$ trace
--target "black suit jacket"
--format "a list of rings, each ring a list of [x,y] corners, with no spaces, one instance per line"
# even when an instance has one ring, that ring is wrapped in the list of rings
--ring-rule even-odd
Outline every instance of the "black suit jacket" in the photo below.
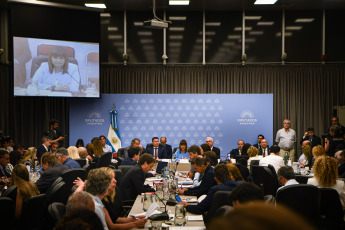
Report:
[[[237,147],[236,149],[232,149],[230,153],[230,158],[236,158],[234,157],[239,156],[239,150]]]
[[[68,167],[64,165],[57,163],[52,167],[45,170],[39,179],[39,180],[36,181],[36,185],[41,194],[46,192],[57,178],[62,174],[62,172],[68,169]]]
[[[201,181],[200,185],[196,187],[190,188],[186,191],[185,190],[184,195],[189,195],[200,196],[208,193],[209,189],[217,184],[214,178],[213,169],[210,165],[206,168],[206,169]]]
[[[41,162],[41,157],[46,151],[47,153],[47,151],[43,145],[42,143],[41,145],[37,147],[37,158],[39,162],[40,164]],[[49,153],[50,149],[48,146],[48,151]]]
[[[155,191],[150,186],[144,185],[145,179],[145,175],[140,165],[136,164],[129,170],[122,180],[120,187],[120,190],[122,194],[123,200],[135,200],[137,196],[138,195],[142,193]]]
[[[161,145],[159,145],[158,150],[158,158],[161,159],[169,159],[169,157],[165,147]],[[151,146],[147,146],[146,151],[145,149],[145,153],[149,153],[150,154],[154,157],[154,148],[151,144]],[[171,159],[171,156],[170,157]]]
[[[220,159],[220,149],[216,147],[213,146],[212,151],[216,153],[218,159]]]
[[[165,147],[166,151],[166,153],[168,155],[166,155],[168,159],[171,159],[172,157],[172,146],[168,144],[164,145],[161,146]]]
[[[262,147],[261,146],[259,147],[258,143],[253,145],[253,146],[257,148],[259,151],[259,155],[263,155],[262,151]],[[268,149],[266,156],[268,156],[270,154],[269,151],[269,145],[267,145],[267,149]]]
[[[317,145],[321,145],[321,138],[315,135],[311,138],[308,134],[306,137],[302,137],[302,138],[300,142],[301,146],[303,141],[312,139],[311,142],[312,143],[312,147],[313,147]]]

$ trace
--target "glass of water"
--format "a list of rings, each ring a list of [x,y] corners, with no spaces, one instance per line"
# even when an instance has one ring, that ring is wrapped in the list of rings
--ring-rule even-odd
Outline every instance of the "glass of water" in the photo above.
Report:
[[[175,226],[184,226],[186,223],[186,211],[183,204],[177,204],[175,207],[175,213],[174,222]]]

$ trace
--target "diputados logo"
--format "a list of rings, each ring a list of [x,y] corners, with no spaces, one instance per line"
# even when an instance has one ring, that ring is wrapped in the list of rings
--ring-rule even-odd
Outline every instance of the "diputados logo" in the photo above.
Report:
[[[246,111],[242,111],[240,115],[240,118],[237,119],[238,124],[241,125],[255,125],[257,121],[257,120],[254,115],[252,111],[248,110],[244,110]]]
[[[97,112],[91,112],[88,116],[88,117],[84,119],[85,124],[88,125],[103,125],[104,121],[104,118],[102,118],[101,113]]]

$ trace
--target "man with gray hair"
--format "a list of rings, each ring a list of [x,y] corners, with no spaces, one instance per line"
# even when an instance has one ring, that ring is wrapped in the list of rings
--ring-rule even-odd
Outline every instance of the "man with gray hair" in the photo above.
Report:
[[[287,153],[291,160],[291,162],[294,162],[295,156],[295,151],[294,147],[296,140],[296,134],[294,130],[292,129],[290,129],[290,120],[286,119],[283,121],[283,125],[284,127],[277,132],[275,141],[278,142],[278,146],[280,147],[280,151],[279,156],[284,157]]]
[[[216,153],[218,159],[220,159],[220,149],[216,147],[213,146],[213,142],[214,143],[212,138],[211,137],[207,137],[206,140],[206,144],[208,144],[210,146],[211,150],[212,151]]]
[[[295,176],[293,168],[289,166],[284,166],[280,168],[277,173],[278,179],[278,180],[282,186],[279,188],[278,189],[278,190],[286,186],[292,185],[299,184],[295,179]]]
[[[56,152],[57,161],[61,164],[65,165],[66,166],[70,169],[79,168],[81,168],[78,162],[77,162],[69,157],[69,155],[67,149],[63,148],[58,148]]]
[[[95,210],[94,196],[87,192],[83,191],[76,191],[78,192],[74,192],[69,198],[66,205],[66,213],[70,213],[74,211],[79,210],[87,209],[92,211],[96,211]]]

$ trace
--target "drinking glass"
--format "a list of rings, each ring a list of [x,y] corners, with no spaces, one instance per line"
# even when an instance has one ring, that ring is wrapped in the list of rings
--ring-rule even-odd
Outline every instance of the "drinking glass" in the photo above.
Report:
[[[152,194],[150,193],[145,193],[143,199],[143,210],[146,212],[151,205],[152,203]]]
[[[177,204],[175,207],[175,215],[174,220],[175,226],[184,226],[186,223],[186,211],[183,204]]]

